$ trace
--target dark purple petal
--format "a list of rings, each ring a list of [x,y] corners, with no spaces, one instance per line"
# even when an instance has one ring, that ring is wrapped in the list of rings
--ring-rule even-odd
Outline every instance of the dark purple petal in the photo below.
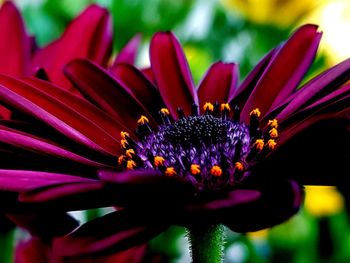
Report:
[[[280,47],[278,47],[273,49],[267,54],[261,60],[254,68],[245,78],[238,88],[234,91],[233,98],[230,103],[232,105],[236,105],[242,108],[248,99],[253,90],[257,83],[260,79],[266,68],[269,64],[272,58],[274,58],[275,54],[279,51]]]
[[[106,67],[110,55],[112,44],[112,33],[111,20],[107,10],[96,5],[91,5],[68,26],[62,37],[37,52],[33,61],[34,67],[40,67],[44,68],[53,82],[61,86],[69,89],[72,88],[70,84],[64,76],[63,71],[63,67],[70,61],[77,58],[87,58]]]
[[[279,113],[277,118],[281,121],[306,105],[310,105],[310,102],[314,102],[318,98],[324,96],[337,89],[341,85],[345,83],[350,77],[350,59],[348,59],[328,70],[322,73],[307,83],[302,88],[298,90],[296,94],[285,102],[282,104],[286,107]]]
[[[306,25],[299,28],[283,46],[270,62],[254,89],[244,107],[242,111],[242,119],[248,122],[250,110],[258,107],[264,116],[270,108],[276,106],[293,92],[302,79],[313,60],[316,53],[321,36],[321,33],[317,33],[317,26],[313,25]]]
[[[348,107],[343,110],[337,108],[337,103],[333,103],[319,111],[318,114],[313,115],[297,124],[292,125],[280,133],[280,138],[278,142],[278,147],[267,157],[265,161],[259,164],[259,170],[266,173],[269,169],[268,177],[273,179],[282,177],[287,178],[294,178],[299,182],[305,185],[338,185],[347,183],[349,156],[350,140],[349,142],[350,128],[350,110],[349,106],[350,100],[350,95],[344,102],[343,107]],[[330,110],[335,107],[335,111]]]
[[[79,224],[74,218],[67,214],[60,212],[58,212],[53,209],[49,211],[44,211],[32,213],[25,212],[23,213],[17,213],[7,214],[8,217],[19,226],[29,231],[32,235],[37,236],[45,237],[62,236],[70,232],[78,226]]]
[[[262,187],[260,185],[261,197],[251,202],[248,202],[244,205],[238,206],[222,215],[223,219],[223,223],[236,232],[248,232],[255,231],[274,226],[285,221],[295,214],[299,209],[303,200],[303,192],[300,186],[295,181],[283,182],[275,180],[277,181],[271,185],[267,184]]]
[[[119,144],[117,140],[90,120],[73,109],[52,96],[45,93],[40,90],[21,81],[2,75],[0,75],[0,101],[9,105],[24,113],[39,119],[68,137],[77,142],[90,148],[103,153],[114,155],[119,149]]]
[[[128,42],[118,54],[111,68],[110,68],[113,72],[115,67],[115,66],[120,63],[127,63],[133,65],[135,62],[135,58],[136,60],[137,53],[140,43],[141,39],[141,35],[139,34],[137,34]]]
[[[76,60],[65,66],[65,72],[68,78],[74,83],[76,87],[96,105],[114,117],[126,127],[128,127],[132,132],[137,126],[137,121],[141,115],[147,115],[147,110],[142,105],[134,96],[129,88],[125,86],[105,70],[92,62],[85,60]],[[152,124],[156,122],[149,116],[147,116]]]
[[[226,64],[221,62],[217,62],[210,67],[205,76],[201,82],[198,89],[199,105],[201,109],[203,105],[207,102],[216,103],[214,102],[224,103],[228,103],[232,98],[234,92],[237,86],[238,78],[239,80],[238,71],[238,67],[235,63],[230,63]]]
[[[151,68],[144,68],[140,70],[142,71],[141,72],[147,77],[150,82],[154,84],[155,83],[156,83],[155,77],[153,72]]]
[[[169,32],[160,32],[155,34],[151,41],[150,48],[150,55],[151,65],[155,78],[158,87],[161,95],[172,116],[175,118],[177,117],[177,108],[181,107],[188,115],[191,111],[191,107],[193,103],[198,104],[198,99],[188,64],[182,49],[175,36]]]
[[[54,244],[54,252],[61,256],[79,256],[92,255],[97,253],[102,254],[115,252],[126,249],[133,246],[141,244],[153,238],[163,232],[167,227],[162,225],[154,226],[145,225],[140,215],[136,216],[129,213],[128,211],[120,211],[114,212],[89,222],[83,225],[72,233],[62,238],[55,239]]]
[[[152,206],[163,206],[167,207],[170,203],[179,204],[192,197],[194,193],[194,189],[190,182],[186,182],[180,178],[174,177],[169,177],[162,175],[158,170],[137,170],[118,172],[111,170],[100,170],[98,173],[99,178],[106,183],[106,187],[110,189],[114,194],[115,198],[114,198],[117,205],[133,204],[134,205],[143,206],[152,202]]]
[[[31,51],[31,44],[32,42],[30,38],[27,34],[23,21],[19,12],[11,1],[7,1],[1,6],[0,13],[0,72],[4,74],[8,74],[12,75],[17,76],[28,74],[30,61]]]
[[[131,94],[142,104],[144,108],[149,110],[154,116],[158,116],[159,110],[165,106],[160,95],[155,86],[148,79],[143,73],[133,66],[124,63],[115,65],[112,71],[116,77],[123,85],[128,91]]]

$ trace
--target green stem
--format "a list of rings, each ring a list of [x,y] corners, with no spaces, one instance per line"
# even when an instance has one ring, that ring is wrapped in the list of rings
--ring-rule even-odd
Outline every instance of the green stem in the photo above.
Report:
[[[223,258],[224,238],[224,226],[220,225],[212,225],[208,226],[193,226],[187,229],[189,238],[190,239],[191,249],[192,263],[219,263],[223,262]]]

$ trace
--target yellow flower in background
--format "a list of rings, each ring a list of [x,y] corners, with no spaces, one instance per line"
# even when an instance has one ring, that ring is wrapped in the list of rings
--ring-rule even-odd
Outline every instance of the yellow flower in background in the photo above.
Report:
[[[312,1],[298,0],[222,0],[223,4],[227,7],[242,14],[251,21],[256,23],[263,24],[270,24],[275,25],[279,27],[286,27],[290,26],[296,22],[302,17],[304,16],[327,0],[316,0]]]
[[[335,187],[331,186],[306,186],[305,189],[306,194],[305,201],[305,209],[311,214],[315,216],[319,217],[336,214],[341,211],[344,207],[344,200],[342,196]]]
[[[302,21],[302,23],[312,23],[320,25],[321,30],[324,32],[323,34],[321,46],[322,51],[324,51],[326,55],[329,60],[329,64],[335,64],[345,59],[350,57],[350,47],[348,43],[350,42],[350,0],[333,0],[331,1],[325,1],[325,3],[317,8],[305,18]]]

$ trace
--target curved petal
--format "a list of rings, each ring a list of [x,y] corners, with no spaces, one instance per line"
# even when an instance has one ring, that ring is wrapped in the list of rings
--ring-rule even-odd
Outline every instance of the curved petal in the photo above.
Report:
[[[73,61],[65,67],[65,73],[70,80],[74,83],[76,87],[96,105],[114,117],[120,122],[124,124],[129,130],[133,131],[137,126],[137,121],[141,115],[147,115],[147,111],[137,99],[131,94],[129,89],[122,84],[115,78],[105,70],[93,63],[87,60],[76,60]],[[155,121],[149,116],[151,124],[155,124]]]
[[[235,63],[230,63],[226,64],[221,62],[217,62],[210,67],[205,76],[201,82],[198,89],[199,105],[201,109],[203,105],[207,102],[216,103],[214,102],[225,103],[229,102],[232,98],[234,92],[237,87],[237,83],[239,78],[238,74],[238,67]]]
[[[242,108],[248,99],[253,90],[257,83],[258,82],[265,71],[266,67],[270,64],[271,59],[273,59],[278,51],[279,51],[280,47],[275,47],[277,48],[272,49],[268,54],[263,57],[260,61],[246,77],[236,90],[234,91],[231,102],[230,100],[230,105],[236,105]]]
[[[117,64],[122,63],[127,63],[132,65],[136,62],[135,61],[137,54],[138,49],[141,41],[141,36],[140,34],[136,34],[123,48],[118,54],[115,59],[113,64],[110,68],[111,71],[114,72],[114,69]]]
[[[157,32],[151,40],[150,49],[150,55],[151,65],[159,91],[173,118],[177,118],[177,108],[181,107],[187,115],[190,113],[192,104],[195,103],[198,105],[198,99],[188,64],[182,49],[179,43],[173,34],[169,32]]]
[[[136,68],[134,66],[122,63],[114,66],[113,72],[116,77],[123,85],[127,89],[130,94],[133,94],[136,99],[142,104],[144,108],[150,111],[154,117],[154,118],[158,117],[158,113],[161,108],[164,108],[164,104],[160,95],[155,86],[148,79],[143,73]]]
[[[102,153],[114,155],[118,151],[120,146],[116,139],[107,133],[91,121],[76,111],[55,98],[47,94],[32,86],[28,85],[21,81],[2,75],[0,75],[0,100],[5,103],[10,105],[18,110],[35,117],[39,119],[73,140],[94,150]]]
[[[284,109],[278,114],[277,118],[282,121],[290,115],[301,109],[303,107],[308,104],[309,105],[320,97],[325,96],[335,90],[341,85],[350,79],[350,59],[348,59],[322,73],[310,81],[297,91],[295,95],[283,103]]]
[[[165,230],[168,226],[157,225],[159,226],[149,226],[142,223],[142,218],[136,216],[131,214],[126,210],[122,210],[108,214],[104,216],[91,221],[83,225],[75,231],[68,235],[62,238],[58,238],[54,240],[54,252],[61,256],[78,256],[93,255],[97,253],[102,254],[115,252],[129,248],[133,246],[141,244],[155,237]]]
[[[321,33],[317,33],[317,26],[313,25],[306,25],[299,28],[283,46],[273,58],[255,87],[244,107],[242,111],[242,120],[249,121],[249,112],[255,108],[259,108],[264,116],[270,108],[276,106],[293,92],[302,79],[313,60],[316,53],[321,36]]]
[[[16,8],[13,2],[7,1],[1,6],[0,13],[0,60],[0,72],[4,74],[8,74],[12,75],[17,76],[28,74],[30,62],[31,54],[31,48],[32,40],[27,34],[22,18],[19,12]]]
[[[23,78],[22,80],[26,83],[52,96],[56,99],[78,112],[86,118],[92,121],[96,125],[107,132],[111,137],[115,137],[119,140],[121,139],[120,132],[126,130],[125,126],[117,121],[109,115],[84,99],[51,83],[34,78]]]
[[[107,65],[112,46],[112,31],[110,15],[107,10],[96,5],[90,5],[87,9],[72,22],[67,28],[62,37],[37,52],[33,60],[33,67],[41,67],[45,69],[50,79],[57,84],[68,89],[72,88],[70,84],[64,76],[63,71],[63,67],[70,61],[77,58],[87,58],[104,66]]]

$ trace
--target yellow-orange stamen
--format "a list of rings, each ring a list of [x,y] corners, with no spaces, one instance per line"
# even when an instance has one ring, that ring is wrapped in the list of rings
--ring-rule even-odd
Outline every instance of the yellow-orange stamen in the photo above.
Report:
[[[129,133],[122,131],[120,133],[122,139],[125,140],[126,140],[127,137],[129,137]]]
[[[165,115],[169,115],[170,113],[168,109],[166,108],[162,108],[160,111],[161,113]]]
[[[257,150],[261,151],[263,149],[264,145],[264,140],[262,139],[257,139],[254,144],[254,146]]]
[[[235,164],[235,168],[240,171],[243,171],[244,169],[244,165],[240,162],[236,162]]]
[[[221,111],[227,110],[230,111],[230,107],[228,103],[222,103],[221,106]]]
[[[196,164],[191,164],[190,169],[191,174],[194,175],[200,174],[201,170],[200,169],[200,165]]]
[[[267,143],[266,144],[269,149],[272,150],[274,149],[277,143],[276,143],[274,139],[269,139]]]
[[[163,166],[165,161],[165,159],[163,157],[159,156],[155,156],[154,159],[154,164],[156,167],[161,166]]]
[[[176,175],[176,172],[174,167],[167,167],[165,171],[165,175],[168,176],[172,176]]]
[[[218,177],[220,177],[222,174],[222,169],[219,167],[221,166],[215,165],[211,168],[210,172],[213,176]]]
[[[204,111],[208,111],[207,110],[212,112],[214,109],[214,107],[212,103],[208,102],[206,102],[203,107]]]
[[[269,136],[272,138],[277,138],[278,136],[278,132],[276,128],[272,128],[269,132]]]
[[[250,112],[250,116],[254,115],[255,116],[259,118],[261,114],[260,110],[257,108],[255,109]]]
[[[121,143],[123,148],[127,148],[128,143],[127,140],[123,139],[122,141],[121,139]]]
[[[268,121],[268,125],[269,127],[277,129],[278,127],[278,123],[277,119],[273,119]]]
[[[124,161],[126,156],[122,155],[121,154],[118,158],[118,164],[121,165]]]
[[[144,124],[149,122],[148,118],[146,116],[142,115],[137,122],[139,124]]]
[[[136,163],[132,160],[128,160],[127,163],[127,169],[131,169],[130,170],[135,168],[136,167]]]
[[[126,156],[129,156],[127,157],[132,158],[133,156],[134,154],[135,156],[135,151],[133,149],[129,149],[127,150],[126,151]]]

